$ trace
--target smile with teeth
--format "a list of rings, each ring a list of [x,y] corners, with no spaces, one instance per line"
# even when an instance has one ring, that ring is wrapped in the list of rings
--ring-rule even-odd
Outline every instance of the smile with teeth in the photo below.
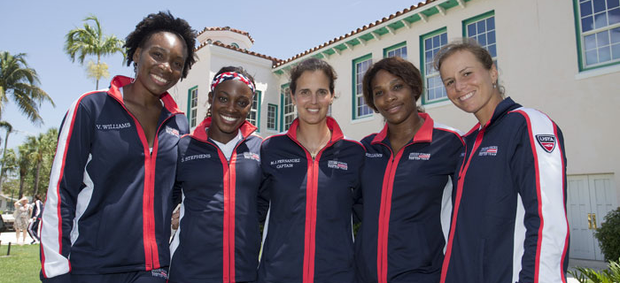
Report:
[[[319,111],[319,109],[313,109],[307,108],[307,111],[311,113],[318,113]]]
[[[466,100],[473,96],[474,92],[471,92],[463,96],[459,97],[459,100],[462,101]]]
[[[235,122],[237,119],[233,117],[229,116],[221,115],[220,116],[224,121],[229,122]]]
[[[157,75],[153,74],[152,73],[152,78],[156,81],[161,84],[167,84],[168,82],[169,81]]]

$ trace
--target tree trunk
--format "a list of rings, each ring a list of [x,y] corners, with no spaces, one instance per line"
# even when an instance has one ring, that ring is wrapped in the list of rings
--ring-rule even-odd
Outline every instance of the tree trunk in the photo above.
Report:
[[[7,129],[4,142],[4,147],[3,152],[2,159],[0,163],[1,167],[0,172],[0,194],[2,191],[2,184],[5,171],[5,156],[7,148],[9,134],[11,133]]]
[[[25,180],[25,174],[20,174],[20,183],[19,188],[18,199],[21,199],[23,196],[23,192]]]
[[[99,78],[97,76],[96,81],[96,90],[100,89],[99,88],[98,86],[99,82]],[[100,56],[98,53],[97,60],[97,66],[99,66],[100,62]]]
[[[33,196],[36,196],[38,192],[40,179],[40,170],[42,162],[42,160],[39,160],[37,163],[37,168],[35,172],[34,189]]]

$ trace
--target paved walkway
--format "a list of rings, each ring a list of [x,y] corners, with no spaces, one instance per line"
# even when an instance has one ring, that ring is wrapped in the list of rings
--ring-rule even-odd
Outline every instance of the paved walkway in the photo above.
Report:
[[[0,237],[1,245],[8,245],[9,242],[11,242],[13,246],[14,245],[16,244],[16,232],[2,232],[1,234],[0,232]],[[32,242],[32,238],[29,236],[27,232],[26,233],[26,239],[25,244],[29,244]]]

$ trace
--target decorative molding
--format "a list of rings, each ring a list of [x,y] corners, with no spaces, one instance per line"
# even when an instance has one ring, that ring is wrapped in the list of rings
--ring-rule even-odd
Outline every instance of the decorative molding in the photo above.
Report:
[[[427,23],[428,21],[427,16],[422,13],[419,13],[417,14],[424,23]]]

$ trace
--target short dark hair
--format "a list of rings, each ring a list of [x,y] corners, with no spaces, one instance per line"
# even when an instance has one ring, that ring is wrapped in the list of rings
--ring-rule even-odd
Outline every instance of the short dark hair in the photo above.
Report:
[[[310,58],[301,62],[295,66],[290,70],[290,89],[292,94],[294,94],[296,90],[297,85],[297,81],[305,71],[322,71],[326,75],[329,80],[329,89],[332,95],[334,94],[335,84],[335,80],[337,79],[337,75],[333,67],[326,62],[322,60],[315,58]]]
[[[194,50],[196,43],[196,33],[184,19],[176,18],[168,11],[166,12],[161,11],[156,14],[150,14],[137,24],[135,30],[126,37],[124,46],[127,51],[127,66],[130,66],[133,61],[133,56],[138,47],[143,47],[146,41],[155,33],[164,31],[174,33],[183,39],[186,45],[187,51],[187,58],[184,63],[183,73],[181,78],[185,78],[189,70],[196,61]]]
[[[494,64],[493,60],[490,54],[486,49],[479,45],[475,39],[469,38],[462,38],[454,41],[442,47],[435,56],[434,61],[434,66],[437,71],[439,71],[445,59],[454,54],[461,51],[467,51],[473,54],[476,59],[481,63],[486,70],[490,70]],[[495,83],[499,92],[503,96],[505,91],[504,87],[499,84],[499,78]]]
[[[423,83],[421,74],[418,68],[416,67],[410,62],[400,57],[389,57],[381,60],[371,66],[366,72],[363,78],[363,94],[365,102],[370,108],[377,112],[379,112],[374,103],[372,88],[371,84],[373,79],[380,70],[384,70],[395,76],[399,77],[402,80],[412,89],[412,94],[414,97],[414,101],[418,101],[423,91]],[[417,109],[422,112],[421,108]]]

